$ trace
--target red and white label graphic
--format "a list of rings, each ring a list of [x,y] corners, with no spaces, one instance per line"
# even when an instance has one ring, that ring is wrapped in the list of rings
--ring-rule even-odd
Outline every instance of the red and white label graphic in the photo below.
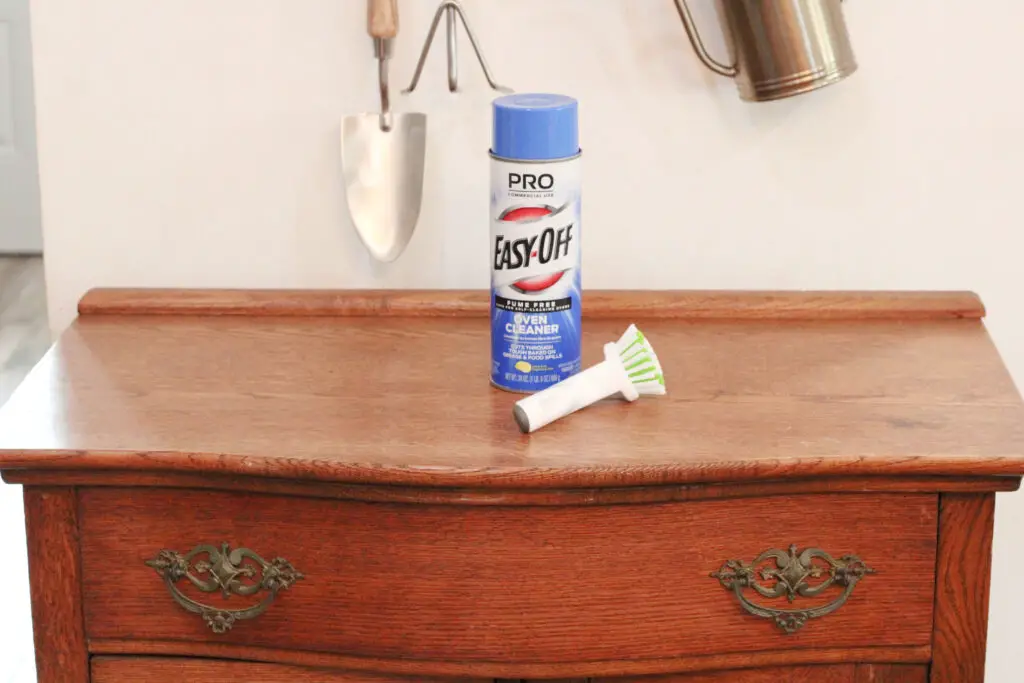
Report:
[[[576,265],[573,246],[575,227],[571,221],[561,225],[562,221],[541,220],[556,212],[550,206],[528,206],[510,209],[501,215],[500,220],[504,223],[520,223],[516,228],[502,226],[495,231],[495,245],[494,284],[509,285],[519,292],[533,294],[547,290],[558,282],[568,270]],[[555,215],[565,215],[561,212]]]
[[[517,293],[531,297],[550,295],[564,296],[560,283],[572,279],[572,271],[579,266],[578,204],[579,190],[578,159],[546,164],[524,164],[495,160],[492,170],[492,287],[504,290],[509,296]]]

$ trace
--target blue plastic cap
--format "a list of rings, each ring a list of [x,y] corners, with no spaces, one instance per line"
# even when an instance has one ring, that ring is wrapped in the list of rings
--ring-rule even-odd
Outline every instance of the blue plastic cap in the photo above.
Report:
[[[507,159],[530,161],[561,159],[576,156],[579,152],[578,117],[578,102],[569,96],[550,94],[514,94],[497,98],[493,102],[493,132],[491,152],[496,156]]]

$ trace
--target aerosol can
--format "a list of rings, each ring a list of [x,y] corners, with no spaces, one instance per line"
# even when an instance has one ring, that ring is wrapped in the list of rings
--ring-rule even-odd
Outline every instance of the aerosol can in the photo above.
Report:
[[[514,94],[493,101],[493,135],[491,152],[491,334],[492,356],[491,381],[496,387],[515,392],[540,391],[577,373],[581,366],[581,175],[577,100],[557,94]]]

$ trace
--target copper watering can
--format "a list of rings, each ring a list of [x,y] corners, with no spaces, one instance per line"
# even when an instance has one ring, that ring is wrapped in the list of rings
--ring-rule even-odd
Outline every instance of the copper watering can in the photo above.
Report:
[[[720,63],[709,55],[702,42],[685,0],[674,0],[690,42],[702,63],[715,73],[735,79],[741,98],[747,101],[769,101],[815,90],[842,80],[856,71],[857,67],[842,10],[842,0],[717,0],[719,13],[726,25],[726,38],[733,60],[731,65]]]

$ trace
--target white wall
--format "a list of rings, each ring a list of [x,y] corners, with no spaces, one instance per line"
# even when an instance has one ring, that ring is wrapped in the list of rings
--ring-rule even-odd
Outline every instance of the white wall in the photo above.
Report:
[[[588,287],[781,288],[966,288],[978,291],[989,307],[989,327],[1019,382],[1024,376],[1024,273],[1020,266],[1024,97],[1019,93],[1024,5],[1014,0],[987,0],[983,9],[970,2],[845,2],[861,71],[850,81],[815,94],[773,104],[744,104],[730,82],[705,72],[691,52],[670,0],[465,0],[496,77],[519,90],[557,91],[580,97],[585,180],[584,275]],[[33,0],[34,38],[43,212],[52,325],[59,330],[72,318],[76,299],[96,285],[315,287],[384,286],[486,287],[487,280],[487,157],[490,98],[465,40],[462,45],[464,94],[450,95],[444,85],[444,44],[436,44],[418,92],[395,97],[398,108],[429,113],[425,200],[417,234],[403,258],[391,267],[376,267],[365,255],[347,219],[338,166],[339,118],[376,107],[375,72],[361,0]],[[1014,585],[1024,553],[1023,493],[999,497],[988,680],[1014,683],[1020,679],[1018,618],[1024,598]],[[402,26],[392,72],[398,86],[407,84],[435,2],[401,0]],[[691,0],[715,51],[723,46],[709,0]]]

